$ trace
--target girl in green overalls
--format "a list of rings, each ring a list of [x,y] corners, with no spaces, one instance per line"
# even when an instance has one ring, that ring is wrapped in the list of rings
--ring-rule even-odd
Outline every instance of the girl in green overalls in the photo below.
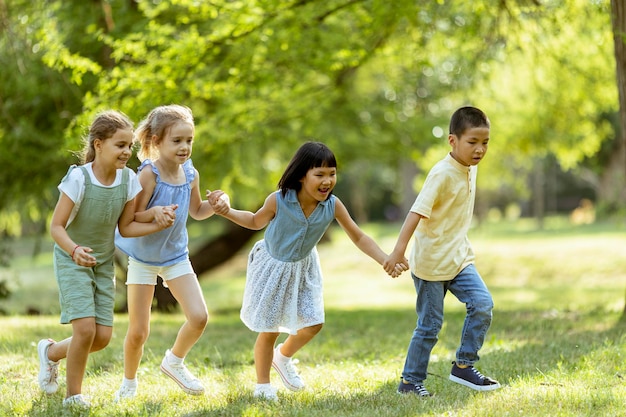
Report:
[[[123,236],[140,236],[159,231],[174,224],[175,215],[172,207],[162,207],[166,215],[161,222],[141,223],[134,221],[135,199],[141,188],[134,172],[125,166],[132,153],[133,135],[133,124],[125,115],[116,111],[106,111],[97,115],[90,128],[83,155],[84,165],[71,167],[59,186],[60,196],[51,221],[51,234],[55,242],[54,253],[54,267],[59,289],[62,324],[72,323],[72,336],[59,342],[48,339],[41,340],[38,345],[38,353],[40,362],[39,385],[48,395],[57,391],[58,364],[61,359],[67,358],[66,371],[67,389],[63,406],[89,407],[89,403],[81,394],[83,380],[89,353],[103,349],[109,343],[112,333],[115,287],[113,256],[114,252],[114,233],[117,226]]]

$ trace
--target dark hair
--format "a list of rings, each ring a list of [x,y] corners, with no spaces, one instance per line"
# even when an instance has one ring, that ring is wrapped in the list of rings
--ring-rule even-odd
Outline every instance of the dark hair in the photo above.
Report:
[[[467,106],[459,108],[455,111],[450,120],[449,133],[460,137],[467,129],[477,127],[490,127],[490,121],[484,112],[476,107]]]
[[[310,141],[303,144],[297,151],[289,163],[286,169],[278,183],[278,187],[284,196],[289,188],[298,191],[302,188],[300,180],[304,177],[310,169],[320,167],[337,167],[336,159],[333,153],[324,143]]]
[[[95,157],[94,139],[99,139],[103,141],[112,137],[118,129],[128,129],[132,131],[134,127],[132,122],[124,113],[114,110],[106,110],[97,114],[89,128],[88,136],[84,140],[84,147],[82,151],[79,155],[83,164],[94,161]]]
[[[140,123],[136,131],[135,135],[141,146],[138,156],[141,161],[148,159],[155,159],[159,157],[158,149],[152,141],[152,137],[157,136],[161,141],[169,128],[178,122],[182,121],[194,126],[194,121],[191,109],[182,105],[173,104],[169,105],[165,105],[154,108]]]

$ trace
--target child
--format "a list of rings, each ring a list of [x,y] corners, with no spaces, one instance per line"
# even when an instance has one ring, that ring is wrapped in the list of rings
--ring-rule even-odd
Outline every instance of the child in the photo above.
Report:
[[[496,389],[500,387],[498,382],[479,373],[473,366],[479,358],[478,353],[491,322],[493,303],[490,293],[474,266],[474,255],[467,234],[472,218],[475,196],[476,166],[485,156],[489,143],[490,123],[483,111],[473,107],[464,107],[457,110],[451,118],[448,141],[453,150],[432,168],[402,227],[394,249],[384,263],[384,269],[388,272],[395,270],[396,263],[401,262],[412,234],[416,232],[410,260],[412,276],[417,294],[416,312],[419,318],[410,343],[398,392],[403,393],[414,393],[420,396],[431,396],[423,384],[426,378],[429,359],[443,322],[444,298],[448,290],[466,305],[467,312],[460,343],[449,379],[479,391]]]
[[[191,374],[183,362],[188,353],[203,333],[208,319],[208,313],[202,291],[189,259],[186,224],[188,215],[197,220],[205,219],[215,214],[208,201],[202,201],[199,189],[199,176],[190,159],[194,137],[194,121],[191,109],[178,105],[168,105],[154,108],[139,125],[136,134],[141,145],[138,155],[143,162],[137,170],[142,189],[137,198],[135,218],[142,221],[161,220],[163,207],[175,207],[178,214],[172,227],[149,236],[129,239],[116,237],[116,245],[129,256],[127,279],[127,297],[129,316],[129,326],[124,343],[124,378],[120,388],[116,393],[116,399],[135,397],[137,390],[137,371],[142,357],[144,345],[149,335],[151,307],[158,275],[162,277],[165,286],[169,288],[181,306],[186,318],[171,349],[167,350],[159,368],[171,378],[188,394],[199,395],[205,391],[199,380]]]
[[[277,400],[276,390],[270,383],[270,368],[275,368],[287,389],[295,391],[303,389],[304,385],[291,360],[292,356],[305,345],[321,330],[324,320],[324,313],[322,293],[322,278],[316,245],[335,218],[358,248],[382,265],[386,255],[375,242],[360,229],[350,216],[344,204],[332,194],[336,181],[337,166],[335,156],[326,145],[316,142],[307,142],[301,146],[287,167],[278,184],[279,190],[269,195],[260,209],[255,213],[229,208],[227,202],[222,201],[223,192],[218,190],[208,194],[209,200],[217,213],[242,226],[254,230],[260,230],[269,224],[264,239],[255,244],[249,255],[246,283],[241,311],[241,319],[248,328],[259,333],[254,348],[257,382],[254,396],[272,400]],[[408,268],[408,261],[398,260],[398,266],[389,272],[393,277]],[[290,334],[284,342],[273,348],[280,331]]]
[[[97,115],[91,126],[83,154],[83,166],[72,166],[59,185],[60,197],[53,214],[51,225],[51,234],[55,242],[54,253],[54,268],[59,287],[61,310],[61,324],[72,323],[72,336],[60,342],[45,338],[38,343],[38,353],[40,362],[39,385],[48,394],[56,393],[59,360],[67,357],[67,391],[63,406],[89,407],[89,403],[81,394],[82,384],[89,353],[101,350],[109,343],[112,333],[115,287],[113,258],[114,250],[114,233],[117,226],[122,234],[128,236],[138,236],[155,232],[173,224],[173,212],[169,207],[163,210],[161,223],[141,223],[134,221],[135,209],[135,197],[141,189],[135,173],[125,166],[132,153],[133,125],[125,115],[115,111],[106,111]]]

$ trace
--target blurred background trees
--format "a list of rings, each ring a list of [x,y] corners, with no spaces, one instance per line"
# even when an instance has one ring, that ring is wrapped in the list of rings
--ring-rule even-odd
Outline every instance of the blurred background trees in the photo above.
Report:
[[[620,127],[610,0],[506,0],[502,1],[360,0],[88,0],[38,1],[0,0],[0,232],[5,240],[25,234],[45,235],[48,219],[58,196],[56,186],[81,147],[81,138],[95,113],[105,108],[118,108],[138,123],[154,106],[177,102],[191,107],[197,120],[193,159],[203,188],[227,190],[235,207],[255,210],[276,184],[289,158],[302,141],[312,138],[327,143],[338,155],[340,179],[336,191],[359,222],[402,219],[431,166],[447,152],[447,123],[453,110],[471,103],[486,111],[492,122],[490,154],[482,164],[476,212],[478,220],[519,215],[536,217],[539,227],[547,214],[571,212],[587,200],[602,218],[622,213],[625,207],[624,166],[626,151]],[[193,250],[192,259],[199,273],[226,259],[253,235],[213,218],[201,225],[207,241]]]

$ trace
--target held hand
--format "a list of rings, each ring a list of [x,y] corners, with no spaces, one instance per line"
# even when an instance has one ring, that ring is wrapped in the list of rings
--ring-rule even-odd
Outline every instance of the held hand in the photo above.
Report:
[[[176,211],[179,206],[178,204],[171,204],[171,205],[163,207],[163,213],[171,219],[171,224],[172,222],[172,225],[176,218]]]
[[[403,260],[403,261],[397,264],[396,263],[396,268],[400,268],[400,273],[406,271],[408,271],[410,268],[409,262],[407,258],[405,256]]]
[[[392,252],[383,262],[383,268],[388,274],[394,278],[398,276],[403,272],[409,269],[408,260],[402,255],[398,256],[398,255]]]
[[[389,256],[387,256],[383,262],[382,266],[386,273],[391,274],[395,269],[396,262]]]
[[[395,266],[391,273],[387,273],[393,278],[396,278],[400,276],[401,275],[403,271],[407,270],[406,266],[403,264],[399,263],[395,265]]]
[[[409,266],[408,261],[405,257],[402,262],[398,263],[396,263],[393,271],[391,275],[393,277],[391,278],[396,278],[400,276],[403,272],[409,270]]]
[[[209,190],[207,190],[207,199],[216,214],[221,215],[227,214],[230,209],[230,200],[228,195],[221,190],[217,190],[212,192]]]
[[[96,258],[89,254],[94,251],[91,248],[82,246],[78,246],[74,251],[72,258],[74,262],[78,265],[86,267],[92,267],[96,265]]]
[[[178,205],[174,204],[167,206],[157,206],[153,207],[154,213],[154,220],[161,229],[167,228],[173,225],[176,217],[175,211]]]

